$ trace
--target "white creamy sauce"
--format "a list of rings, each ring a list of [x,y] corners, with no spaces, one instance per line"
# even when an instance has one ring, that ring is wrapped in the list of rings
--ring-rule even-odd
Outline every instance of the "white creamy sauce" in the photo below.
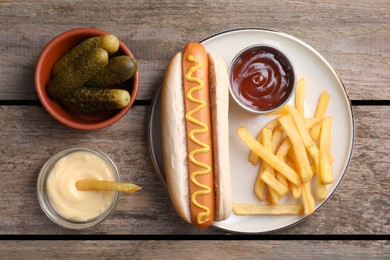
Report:
[[[110,165],[101,158],[89,152],[82,151],[78,151],[67,155],[58,161],[48,177],[46,186],[48,196],[55,210],[65,218],[77,221],[86,221],[96,217],[109,208],[115,196],[115,192],[99,191],[78,191],[75,184],[78,180],[87,179],[105,180],[110,181],[115,181],[115,175]]]

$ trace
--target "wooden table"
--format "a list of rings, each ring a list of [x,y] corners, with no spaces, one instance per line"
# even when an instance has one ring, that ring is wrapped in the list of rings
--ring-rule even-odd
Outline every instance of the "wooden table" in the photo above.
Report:
[[[381,236],[390,234],[389,202],[390,188],[390,6],[389,0],[359,1],[344,0],[338,1],[267,1],[155,1],[77,1],[65,0],[5,1],[0,2],[0,174],[0,237],[6,240],[0,243],[0,256],[39,258],[92,256],[126,258],[171,258],[260,257],[276,259],[299,256],[306,259],[327,258],[359,258],[382,259],[390,257],[390,243]],[[156,173],[149,155],[147,131],[151,100],[163,77],[168,60],[189,41],[198,41],[225,30],[249,27],[266,28],[289,33],[314,47],[337,71],[351,99],[355,122],[355,142],[351,164],[339,188],[324,206],[305,221],[288,229],[268,234],[241,236],[213,228],[201,231],[182,221],[173,210],[167,193]],[[79,131],[65,127],[50,117],[37,100],[34,87],[34,70],[36,61],[45,44],[62,32],[79,27],[96,27],[115,34],[132,49],[140,64],[141,84],[136,103],[127,115],[113,126],[97,131]],[[140,184],[144,190],[131,196],[122,196],[116,211],[108,220],[96,227],[85,231],[70,231],[57,226],[46,217],[38,205],[36,190],[36,181],[41,166],[55,152],[65,147],[78,144],[97,148],[107,153],[117,164],[122,173],[122,179]]]

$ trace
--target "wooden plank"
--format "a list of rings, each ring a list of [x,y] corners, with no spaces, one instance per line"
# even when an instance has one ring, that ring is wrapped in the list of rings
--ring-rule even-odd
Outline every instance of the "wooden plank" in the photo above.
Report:
[[[46,160],[57,151],[71,145],[84,145],[100,149],[106,153],[117,163],[124,181],[131,181],[141,186],[143,190],[131,195],[123,195],[116,211],[109,219],[95,228],[79,232],[77,234],[225,234],[222,230],[212,228],[204,231],[198,230],[180,219],[173,210],[167,192],[155,172],[149,156],[147,133],[149,106],[136,106],[119,122],[105,129],[94,131],[80,131],[67,128],[51,118],[42,107],[28,106],[0,106],[0,117],[2,121],[0,128],[0,155],[2,178],[0,185],[0,234],[75,234],[57,226],[46,217],[39,207],[36,196],[36,180],[40,169]],[[291,228],[276,233],[281,234],[390,234],[388,211],[390,207],[389,197],[390,185],[389,179],[390,157],[390,125],[388,119],[390,107],[354,107],[356,126],[356,140],[351,165],[344,179],[336,192],[321,209],[305,221]]]
[[[151,99],[157,87],[161,84],[165,68],[170,58],[189,41],[199,41],[209,36],[225,30],[246,27],[256,27],[267,28],[288,33],[301,39],[311,45],[325,57],[340,75],[352,99],[390,99],[389,83],[390,51],[387,40],[390,36],[390,7],[387,0],[363,1],[324,1],[318,0],[308,3],[300,1],[286,2],[281,0],[265,2],[239,0],[227,4],[222,0],[206,2],[199,4],[182,1],[137,1],[121,1],[115,0],[94,5],[84,2],[76,2],[69,0],[54,0],[49,2],[45,1],[1,1],[0,6],[0,80],[2,84],[1,100],[35,100],[33,77],[35,64],[42,49],[53,37],[69,29],[79,27],[95,27],[114,33],[132,49],[140,64],[141,84],[138,99],[147,100]]]
[[[0,255],[5,256],[9,259],[51,259],[66,256],[66,259],[100,258],[119,259],[127,258],[136,259],[222,259],[228,257],[230,259],[245,259],[249,258],[274,259],[367,259],[389,259],[390,255],[390,243],[386,241],[274,241],[239,241],[230,240],[224,241],[204,241],[200,240],[198,241],[3,241],[0,245]]]

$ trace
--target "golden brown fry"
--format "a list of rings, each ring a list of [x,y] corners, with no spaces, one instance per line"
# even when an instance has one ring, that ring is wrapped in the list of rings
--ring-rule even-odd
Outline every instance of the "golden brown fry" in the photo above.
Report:
[[[283,205],[259,205],[247,204],[233,203],[232,209],[234,214],[239,215],[292,215],[296,215],[301,214],[305,211],[304,210],[303,206],[299,204]]]
[[[319,175],[317,175],[316,182],[316,198],[320,200],[322,200],[326,199],[328,194],[326,185],[323,185],[320,180]]]
[[[287,137],[286,137],[281,144],[278,149],[276,153],[276,156],[282,159],[286,157],[292,145],[290,139]]]
[[[316,169],[318,169],[319,165],[319,150],[309,133],[309,132],[305,126],[304,122],[302,118],[294,107],[288,105],[287,109],[288,109],[290,114],[301,137],[304,145],[311,156],[312,158],[315,162]]]
[[[262,131],[262,144],[267,151],[272,152],[272,130],[268,128],[263,128]],[[278,204],[280,197],[280,195],[272,188],[274,187],[267,186],[269,193],[269,199],[272,204]],[[265,171],[272,175],[271,176],[275,177],[275,170],[268,163],[263,161],[263,171],[261,175],[261,178]]]
[[[332,165],[329,157],[330,151],[330,133],[331,131],[332,117],[327,116],[322,122],[322,125],[320,133],[320,157],[319,176],[322,184],[329,184],[333,183],[334,178],[333,174]]]
[[[275,129],[275,131],[274,131],[276,136],[272,135],[273,137],[271,138],[276,138],[273,142],[273,146],[276,145],[277,145],[279,136],[279,134],[283,135],[282,131],[281,133],[279,132],[283,130],[280,130],[276,131],[278,126],[280,126],[280,124],[278,120],[278,118],[276,118],[272,120],[263,127],[258,134],[257,139],[258,142],[262,143],[262,136],[264,136],[264,134],[263,130],[266,129],[268,129],[265,131],[273,130]],[[254,165],[255,165],[259,162],[259,158],[251,149],[249,156],[249,161]]]
[[[98,180],[80,180],[76,182],[76,187],[78,190],[87,191],[112,191],[123,192],[132,193],[137,191],[141,189],[141,187],[131,183],[125,183],[108,181]]]
[[[298,172],[299,172],[303,182],[307,182],[311,179],[313,174],[310,165],[303,141],[292,120],[287,116],[282,116],[279,120],[286,133],[290,140],[296,157],[296,162],[298,166]]]
[[[288,137],[286,137],[283,141],[282,139],[280,146],[279,144],[277,151],[273,150],[273,153],[283,161],[285,161],[285,158],[291,146],[291,143]],[[287,188],[289,187],[288,182],[288,181],[280,172],[276,171],[275,174],[276,179],[279,181]],[[283,134],[283,130],[280,130],[282,133]],[[273,131],[275,132],[277,130],[279,129],[277,129]],[[281,138],[283,137],[282,135]]]
[[[325,115],[328,105],[330,98],[330,96],[328,92],[327,91],[323,91],[320,96],[315,113],[314,117],[317,118],[323,118]],[[320,130],[321,126],[322,125],[318,124],[314,126],[313,126],[310,132],[311,135],[314,140],[318,140],[320,134]]]
[[[267,123],[264,127],[264,128],[268,128],[269,129],[274,130],[275,128],[280,126],[279,119],[278,121],[279,117],[277,117]]]
[[[295,184],[290,183],[291,190],[292,196],[296,199],[300,198],[302,194],[302,190],[301,185],[299,186],[293,185]]]
[[[305,128],[309,130],[316,125],[323,119],[319,118],[311,117],[313,118],[304,118],[304,122]]]
[[[307,150],[314,162],[314,171],[312,167],[312,172],[314,173],[319,171],[319,160],[320,154],[319,150],[316,145],[310,146],[312,147],[307,148]]]
[[[262,179],[261,180],[261,175],[263,171],[263,164],[262,164],[259,169],[258,174],[256,178],[255,184],[254,187],[254,192],[259,200],[262,201],[266,200],[265,199],[265,193],[266,185]]]
[[[292,194],[295,199],[297,199],[301,197],[302,192],[301,185],[298,185],[298,186],[291,183],[290,182],[291,192]],[[286,160],[287,166],[288,164],[291,168],[295,169],[295,166],[292,160],[288,159]]]
[[[281,183],[288,189],[289,185],[288,184],[289,181],[280,173],[277,170],[275,173],[275,178]]]
[[[281,196],[278,193],[278,192],[273,189],[273,188],[266,184],[266,186],[268,190],[269,193],[268,200],[272,205],[278,205],[279,201]]]
[[[313,174],[313,176],[316,172],[317,174],[317,169],[315,164],[312,160],[310,164]]]
[[[282,107],[275,111],[264,114],[266,115],[285,115],[289,113],[285,106],[282,106]]]
[[[315,208],[315,202],[311,192],[311,185],[310,181],[307,182],[302,184],[302,195],[304,210],[304,214],[307,215],[308,215],[314,212]]]
[[[253,165],[257,165],[259,163],[259,159],[260,159],[251,149],[249,153],[249,159],[248,157],[249,163],[250,161]],[[261,132],[259,132],[257,137],[256,140],[261,143],[263,141],[261,140],[262,134],[262,130],[259,131]]]
[[[261,143],[266,150],[270,152],[272,152],[272,130],[267,128],[263,128],[262,131],[262,141]],[[265,162],[263,162],[264,166],[264,170],[270,171],[272,173],[274,172],[273,168],[270,166]]]
[[[274,147],[280,145],[280,138],[281,140],[283,134],[283,130],[281,129],[276,128],[277,127],[281,125],[277,119],[279,118],[275,118],[274,120],[270,121],[267,125],[262,128],[258,134],[257,139],[258,142],[262,143],[262,139],[264,138],[264,135],[271,135],[272,137],[272,147]],[[254,165],[258,163],[260,158],[251,150],[250,153],[249,157],[249,161]],[[275,128],[277,129],[273,130]]]
[[[272,131],[271,147],[272,153],[276,154],[277,151],[281,144],[283,140],[283,136],[284,132],[282,128],[277,128]]]
[[[271,165],[274,169],[278,171],[285,176],[288,180],[297,185],[300,185],[302,182],[301,178],[295,170],[290,167],[279,158],[271,152],[266,149],[258,142],[251,135],[245,127],[240,127],[236,130],[241,140],[252,150],[260,157],[266,162]]]
[[[261,179],[270,187],[281,196],[284,196],[287,192],[288,190],[286,186],[285,186],[275,178],[276,177],[267,171],[263,171],[263,172],[261,175]]]
[[[286,109],[288,110],[291,117],[294,122],[294,123],[299,134],[300,135],[305,147],[307,148],[313,146],[314,144],[314,142],[309,132],[305,126],[303,119],[296,109],[292,106],[290,105],[286,105]]]
[[[299,114],[303,117],[304,117],[304,100],[306,89],[306,82],[304,78],[302,78],[298,80],[295,93],[295,106]]]
[[[265,200],[265,191],[267,187],[261,177],[264,171],[266,171],[275,176],[274,169],[265,162],[264,161],[261,165],[260,169],[257,176],[254,188],[255,195],[259,198],[260,202]],[[260,137],[261,143],[269,152],[271,150],[272,142],[272,131],[271,129],[263,128],[260,133]],[[276,191],[275,191],[271,188],[268,187],[269,195],[269,199],[272,204],[277,204],[280,198]],[[254,152],[253,154],[258,158],[259,158]]]

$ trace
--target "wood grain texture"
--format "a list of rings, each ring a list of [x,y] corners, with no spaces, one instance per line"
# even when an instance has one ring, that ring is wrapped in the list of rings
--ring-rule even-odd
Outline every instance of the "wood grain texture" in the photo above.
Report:
[[[266,28],[291,34],[312,46],[330,63],[340,76],[352,100],[390,100],[390,0],[365,1],[361,0],[261,1],[238,0],[190,1],[166,0],[160,1],[118,0],[106,1],[42,0],[20,1],[0,0],[0,235],[41,235],[96,235],[100,238],[108,238],[112,235],[223,235],[230,239],[217,241],[100,240],[96,241],[0,241],[0,258],[11,259],[95,258],[100,259],[192,259],[238,258],[285,259],[390,259],[390,242],[385,240],[371,241],[360,240],[360,234],[390,234],[390,117],[390,106],[353,106],[356,126],[355,143],[351,164],[341,184],[325,205],[304,221],[290,228],[271,233],[278,236],[315,234],[355,235],[357,240],[327,241],[278,241],[234,240],[236,235],[214,228],[202,231],[182,221],[174,211],[165,188],[155,172],[149,155],[147,129],[150,106],[147,105],[160,85],[169,59],[189,41],[198,41],[222,31],[240,28]],[[33,105],[36,98],[34,87],[34,68],[40,53],[49,41],[62,32],[79,27],[95,27],[115,34],[131,48],[140,65],[141,84],[137,100],[147,100],[132,108],[128,114],[116,124],[98,131],[79,131],[67,128],[50,117],[42,107]],[[51,222],[39,207],[36,192],[36,182],[40,169],[46,160],[57,151],[71,145],[82,145],[102,150],[112,158],[121,172],[122,180],[136,183],[144,188],[135,194],[122,195],[115,213],[97,227],[82,231],[72,231],[64,229]]]
[[[0,107],[0,117],[3,121],[0,130],[2,137],[0,141],[0,155],[2,179],[0,183],[0,234],[174,234],[225,234],[225,231],[213,228],[203,231],[197,229],[181,220],[173,210],[167,192],[155,172],[149,156],[147,134],[148,106],[136,106],[119,122],[103,130],[86,132],[69,129],[55,121],[40,107],[30,106]],[[305,221],[288,229],[273,233],[277,234],[390,234],[389,209],[390,175],[390,125],[388,119],[390,107],[354,107],[356,126],[356,142],[350,167],[339,187],[327,203]],[[57,151],[71,145],[83,145],[99,149],[108,154],[118,166],[123,180],[140,185],[143,189],[135,194],[122,196],[116,211],[110,218],[95,228],[77,232],[66,230],[57,226],[46,217],[38,205],[36,194],[36,180],[40,169],[46,160]]]
[[[390,6],[388,0],[366,1],[362,0],[324,1],[319,0],[311,1],[253,1],[243,0],[226,2],[222,0],[208,1],[118,1],[77,1],[67,0],[39,1],[0,1],[0,82],[2,82],[2,94],[0,99],[35,100],[33,77],[35,64],[42,49],[53,37],[69,29],[81,27],[96,27],[110,32],[116,35],[129,46],[140,62],[141,84],[138,99],[145,100],[151,99],[155,90],[161,83],[165,68],[170,58],[189,41],[199,41],[209,36],[225,30],[247,27],[267,28],[288,33],[308,43],[324,56],[340,75],[352,99],[390,99],[390,48],[388,42],[390,35]]]
[[[32,257],[40,259],[51,259],[66,256],[66,259],[82,259],[86,258],[103,259],[199,259],[265,259],[377,259],[388,259],[390,256],[390,243],[387,241],[45,241],[42,247],[42,241],[5,241],[0,244],[0,255],[7,256],[11,259],[28,259]]]

